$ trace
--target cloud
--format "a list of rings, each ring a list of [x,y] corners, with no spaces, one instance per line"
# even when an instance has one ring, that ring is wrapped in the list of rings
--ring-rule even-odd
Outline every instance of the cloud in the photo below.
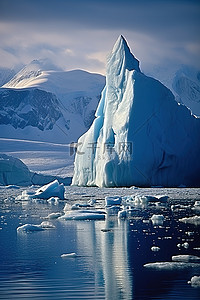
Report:
[[[106,55],[111,49],[118,36],[122,34],[126,37],[130,46],[137,58],[141,61],[143,70],[149,69],[154,65],[172,63],[185,63],[193,65],[197,65],[200,60],[199,48],[200,42],[199,28],[200,24],[200,5],[198,1],[176,0],[172,1],[152,0],[134,1],[136,0],[113,1],[75,0],[71,1],[61,0],[57,1],[41,0],[0,0],[0,38],[1,42],[0,51],[0,65],[9,66],[19,63],[28,63],[34,59],[46,57],[64,69],[71,69],[80,68],[95,72],[105,73]]]

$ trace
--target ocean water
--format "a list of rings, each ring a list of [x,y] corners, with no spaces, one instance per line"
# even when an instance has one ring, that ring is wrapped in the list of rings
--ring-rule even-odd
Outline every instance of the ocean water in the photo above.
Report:
[[[0,225],[0,299],[84,299],[105,299],[109,300],[116,299],[135,299],[139,300],[152,299],[158,299],[195,300],[200,299],[200,288],[193,287],[187,282],[195,275],[200,276],[200,264],[189,264],[183,268],[163,269],[143,267],[146,263],[161,262],[171,262],[172,255],[188,254],[200,256],[200,250],[196,249],[200,247],[199,226],[187,224],[178,221],[181,217],[200,214],[198,211],[192,211],[189,207],[172,212],[169,208],[171,204],[180,204],[189,205],[200,199],[200,189],[140,189],[136,190],[126,189],[106,189],[66,187],[66,200],[54,205],[42,200],[36,201],[16,201],[16,196],[20,194],[24,188],[16,189],[0,188],[0,210],[1,214]],[[17,227],[24,224],[40,224],[50,212],[62,212],[66,203],[71,205],[77,202],[84,203],[90,199],[97,199],[96,207],[103,208],[105,195],[124,195],[136,193],[145,194],[164,193],[170,196],[169,206],[158,211],[157,207],[138,211],[137,214],[125,220],[118,220],[116,216],[108,216],[105,221],[71,221],[49,220],[56,228],[42,231],[29,233],[17,232]],[[154,226],[149,219],[155,213],[164,215],[165,219],[163,226]],[[62,258],[61,254],[74,252],[78,255],[73,258]],[[177,244],[189,243],[189,248],[177,247]],[[156,252],[151,250],[151,246],[157,246],[161,249]]]

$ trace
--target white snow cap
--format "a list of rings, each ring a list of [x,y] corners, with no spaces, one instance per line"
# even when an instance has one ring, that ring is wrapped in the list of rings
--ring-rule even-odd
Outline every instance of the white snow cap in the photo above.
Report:
[[[109,56],[108,55],[107,68],[107,74],[111,72],[115,72],[116,73],[120,71],[121,70],[122,72],[125,68],[129,70],[129,71],[134,70],[140,72],[139,63],[139,62],[134,56],[131,52],[129,47],[125,39],[122,35],[120,35],[117,40]],[[114,61],[115,63],[112,62]]]
[[[96,113],[96,118],[90,128],[78,141],[79,148],[76,154],[74,174],[72,184],[75,185],[107,187],[126,186],[138,186],[145,187],[153,186],[176,187],[182,184],[186,186],[200,186],[200,162],[199,158],[200,146],[200,119],[193,116],[186,107],[178,104],[170,90],[158,81],[141,73],[138,60],[132,55],[124,38],[120,35],[108,58],[106,82]]]

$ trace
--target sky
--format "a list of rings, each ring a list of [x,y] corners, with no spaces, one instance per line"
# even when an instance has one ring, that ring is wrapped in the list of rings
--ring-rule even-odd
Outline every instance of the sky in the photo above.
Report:
[[[48,58],[53,63],[64,70],[79,69],[105,74],[106,70],[106,58],[117,38],[122,34],[126,39],[133,53],[141,63],[141,68],[145,73],[158,70],[162,72],[175,68],[179,65],[183,64],[200,68],[200,1],[188,0],[100,0],[5,0],[0,0],[0,67],[12,68],[23,64],[27,64],[34,59]]]

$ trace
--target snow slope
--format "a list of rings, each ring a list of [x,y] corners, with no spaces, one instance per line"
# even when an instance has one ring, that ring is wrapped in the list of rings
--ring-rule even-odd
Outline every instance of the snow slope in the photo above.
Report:
[[[141,73],[138,60],[132,55],[124,38],[120,35],[108,59],[106,83],[96,114],[96,118],[90,128],[78,141],[78,151],[76,155],[74,175],[72,185],[96,185],[101,187],[128,186],[134,185],[139,186],[157,186],[174,187],[183,184],[187,186],[200,186],[200,162],[199,158],[200,148],[200,119],[195,117],[186,107],[177,103],[171,91],[158,81]]]
[[[0,138],[0,153],[5,153],[10,156],[20,159],[32,172],[36,172],[40,174],[64,177],[72,177],[73,173],[74,151],[70,152],[69,145],[65,144],[56,144],[44,142],[39,142],[28,140],[8,139]]]
[[[27,134],[29,135],[28,139],[52,142],[69,143],[77,140],[79,136],[85,132],[90,126],[94,118],[94,114],[100,97],[101,91],[105,83],[105,78],[101,75],[89,73],[81,70],[67,71],[66,72],[57,70],[47,62],[42,60],[32,62],[19,72],[6,84],[0,90],[0,98],[1,106],[0,119],[1,137],[10,138],[17,138],[22,139],[26,138]],[[52,120],[52,114],[54,115]]]

